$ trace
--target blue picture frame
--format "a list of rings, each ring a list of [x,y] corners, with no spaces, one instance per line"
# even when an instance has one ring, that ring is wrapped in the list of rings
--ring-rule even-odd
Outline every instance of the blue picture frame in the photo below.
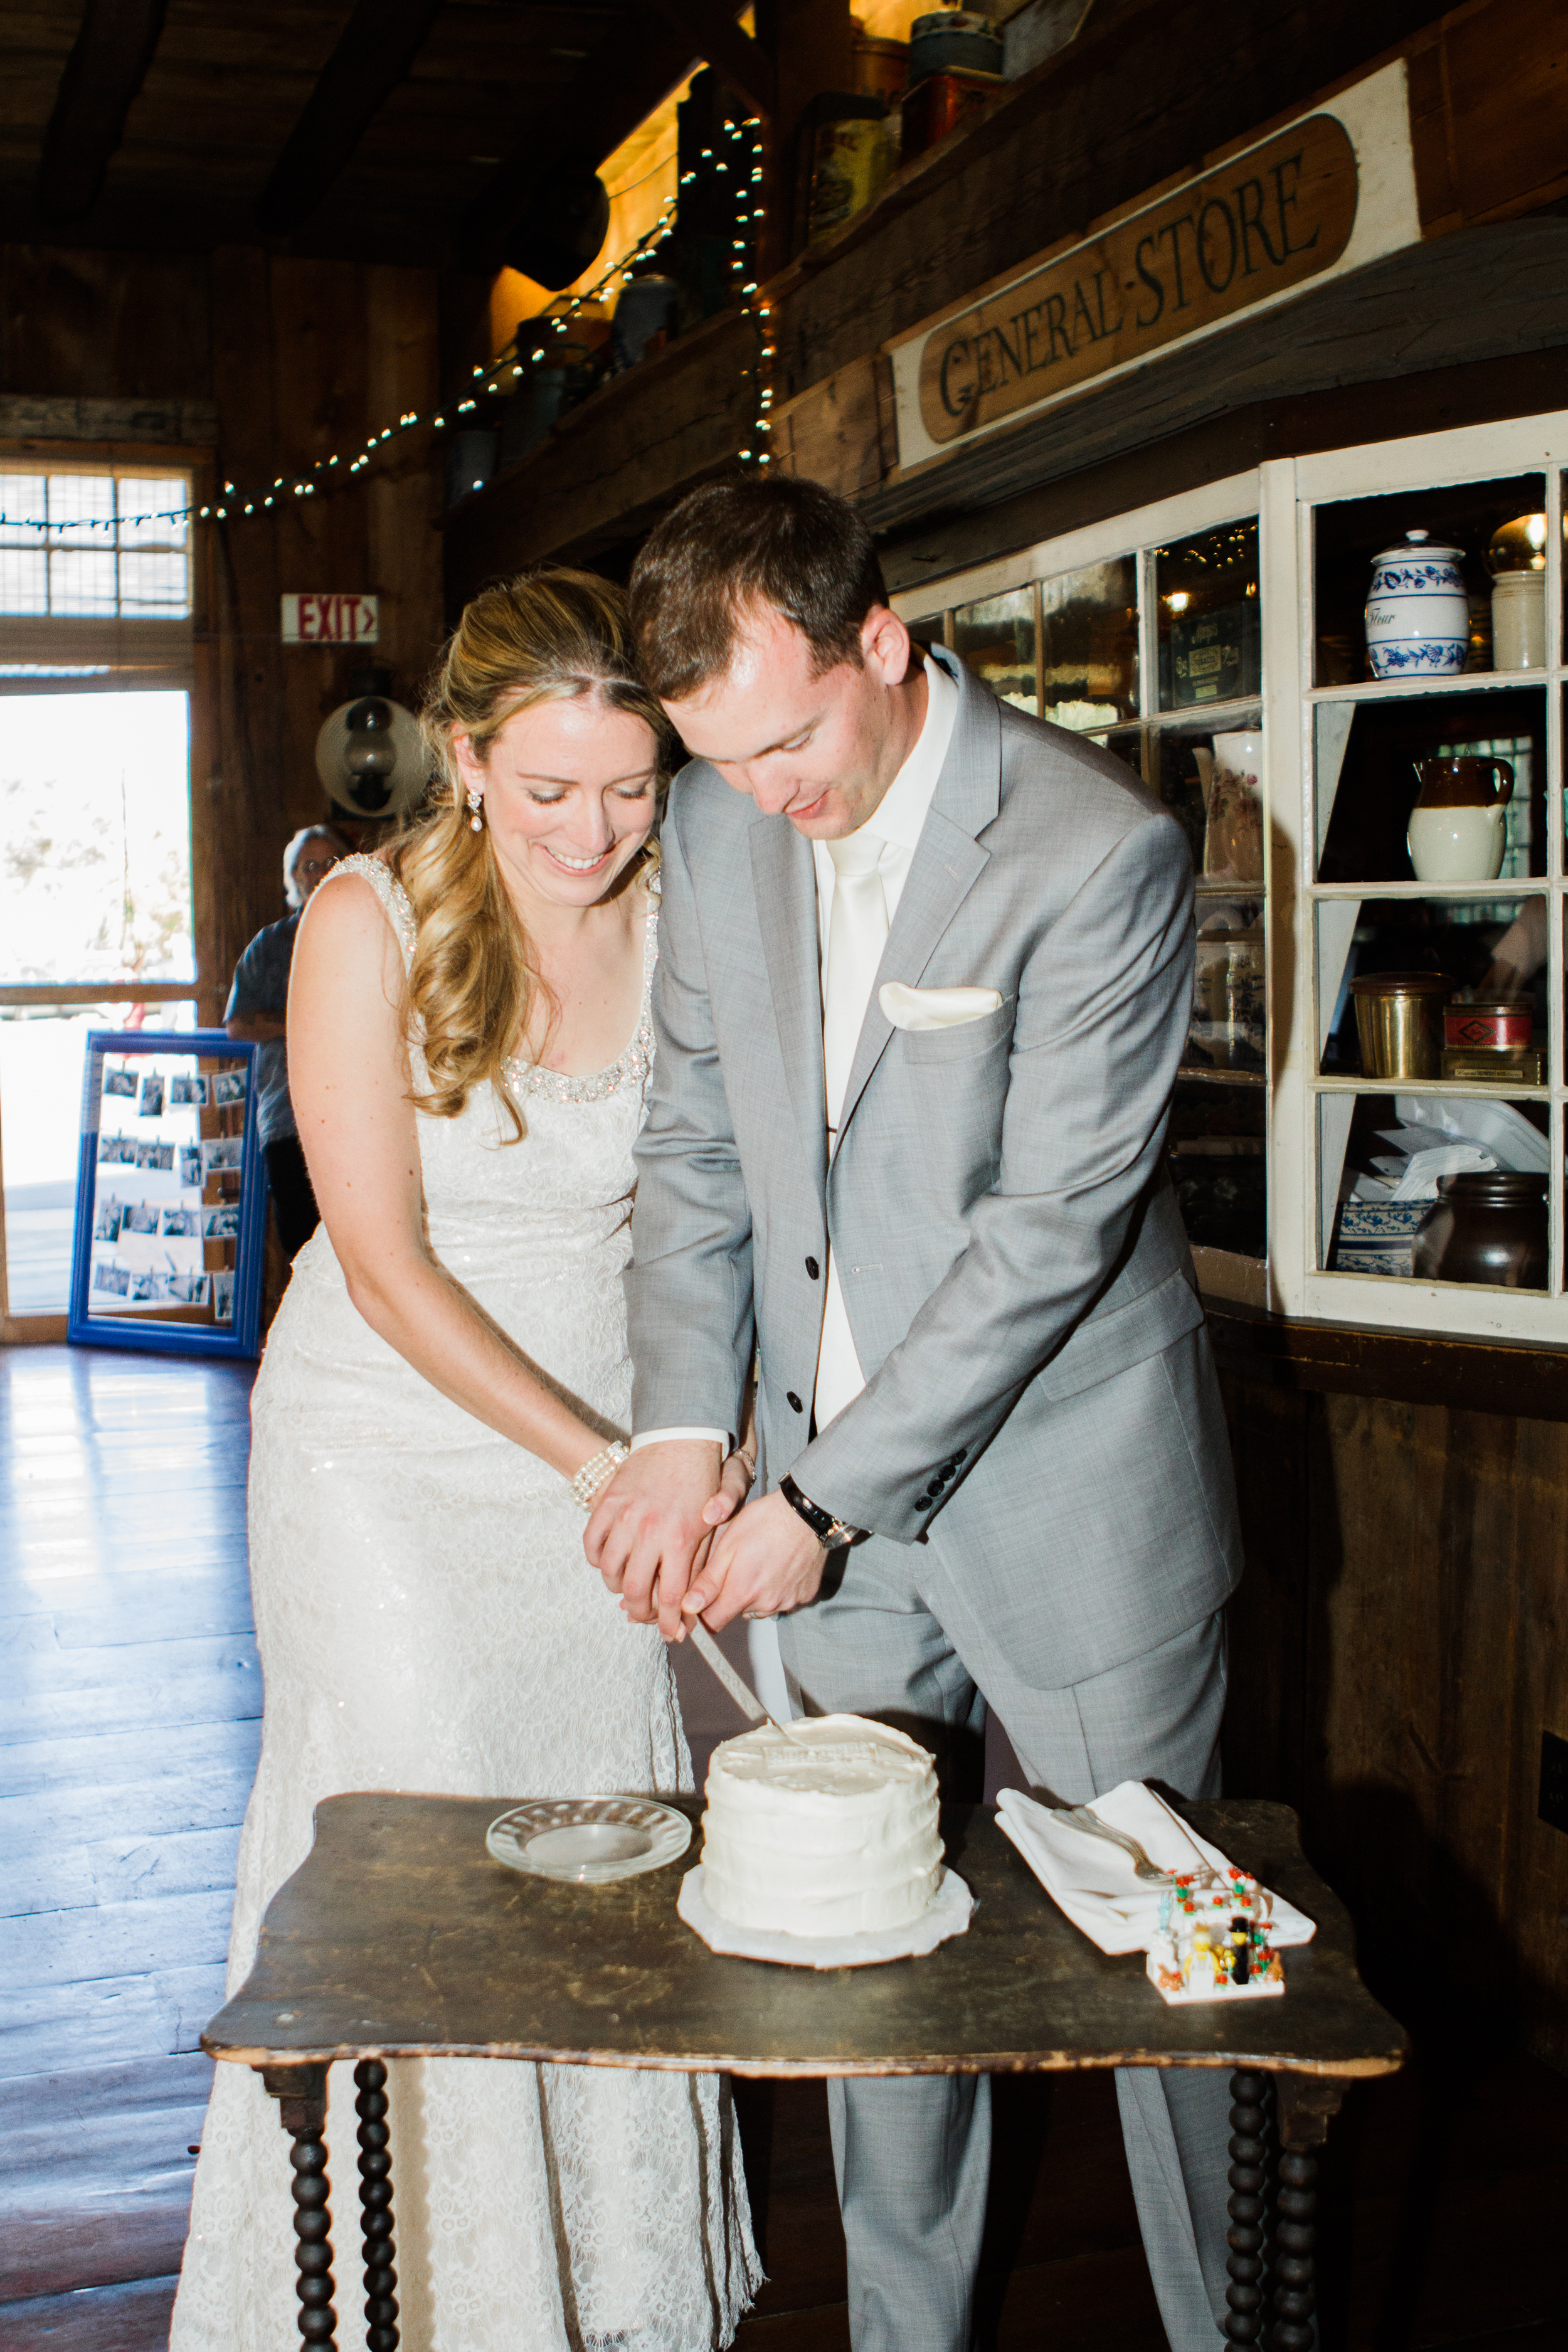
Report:
[[[85,1046],[81,1124],[68,1329],[68,1343],[159,1353],[253,1360],[259,1352],[268,1178],[258,1131],[254,1044],[232,1039],[222,1030],[165,1031],[120,1029],[89,1031]],[[244,1118],[240,1138],[209,1139],[239,1143],[237,1171],[239,1182],[234,1242],[232,1317],[229,1323],[158,1320],[147,1313],[89,1312],[100,1167],[100,1144],[103,1120],[105,1062],[174,1055],[244,1066]]]

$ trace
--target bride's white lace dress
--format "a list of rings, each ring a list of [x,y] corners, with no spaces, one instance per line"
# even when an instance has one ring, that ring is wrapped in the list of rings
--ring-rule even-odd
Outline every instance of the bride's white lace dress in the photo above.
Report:
[[[502,1797],[690,1789],[691,1771],[667,1655],[656,1629],[630,1625],[583,1556],[584,1520],[563,1477],[443,1398],[361,1318],[322,1227],[300,1255],[255,1387],[249,1506],[251,1570],[266,1697],[261,1759],[242,1835],[228,1974],[231,1994],[250,1970],[263,1907],[308,1853],[314,1801],[331,1792],[381,1788]],[[391,2075],[396,2268],[405,2352],[692,2352],[728,2343],[760,2277],[727,2083],[712,2076],[451,2060],[395,2063]],[[631,1398],[620,1273],[628,1255],[636,1136],[652,1044],[647,1003],[658,919],[650,916],[642,1022],[620,1061],[594,1079],[515,1073],[529,1132],[519,1145],[488,1087],[457,1120],[417,1119],[430,1244],[446,1269],[553,1380],[624,1433]],[[279,2352],[297,2340],[288,2145],[273,2102],[247,2069],[220,2064],[203,2136],[171,2352]],[[339,2341],[363,2341],[353,2068],[331,2068],[328,2125]],[[407,956],[414,930],[408,903],[383,864],[356,856],[338,867],[373,881]]]

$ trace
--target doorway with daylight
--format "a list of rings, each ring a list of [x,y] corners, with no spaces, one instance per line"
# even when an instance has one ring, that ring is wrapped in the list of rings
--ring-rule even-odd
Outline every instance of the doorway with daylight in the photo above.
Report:
[[[190,763],[193,644],[187,473],[87,461],[29,465],[0,457],[0,1339],[63,1339],[69,1286],[85,1037],[92,1029],[195,1026],[197,978],[193,919]]]

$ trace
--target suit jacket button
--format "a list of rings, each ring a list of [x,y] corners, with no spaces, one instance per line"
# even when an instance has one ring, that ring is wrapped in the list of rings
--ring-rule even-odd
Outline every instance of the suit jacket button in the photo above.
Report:
[[[967,1449],[961,1448],[957,1450],[954,1459],[960,1464],[966,1458]]]
[[[787,1391],[786,1396],[786,1401],[792,1410],[798,1413],[803,1411],[802,1401],[795,1391]]]
[[[914,1507],[918,1512],[930,1508],[931,1497],[923,1494],[915,1498]]]
[[[819,1278],[820,1270],[818,1261],[813,1256],[808,1255],[805,1260],[805,1269],[810,1278],[814,1281]]]

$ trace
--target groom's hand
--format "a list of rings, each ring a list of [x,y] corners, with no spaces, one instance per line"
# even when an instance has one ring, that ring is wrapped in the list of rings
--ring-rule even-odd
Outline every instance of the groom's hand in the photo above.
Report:
[[[681,1605],[687,1615],[701,1613],[707,1625],[717,1632],[744,1612],[756,1616],[773,1616],[804,1606],[816,1597],[826,1561],[827,1552],[784,1497],[776,1493],[749,1504],[716,1534],[705,1565],[691,1581]]]
[[[703,1557],[713,1530],[703,1511],[720,1486],[721,1450],[716,1443],[669,1439],[636,1449],[597,1496],[584,1537],[584,1550],[612,1592],[620,1594],[626,1616],[638,1623],[658,1622],[667,1641],[684,1633],[682,1604],[694,1565]]]

